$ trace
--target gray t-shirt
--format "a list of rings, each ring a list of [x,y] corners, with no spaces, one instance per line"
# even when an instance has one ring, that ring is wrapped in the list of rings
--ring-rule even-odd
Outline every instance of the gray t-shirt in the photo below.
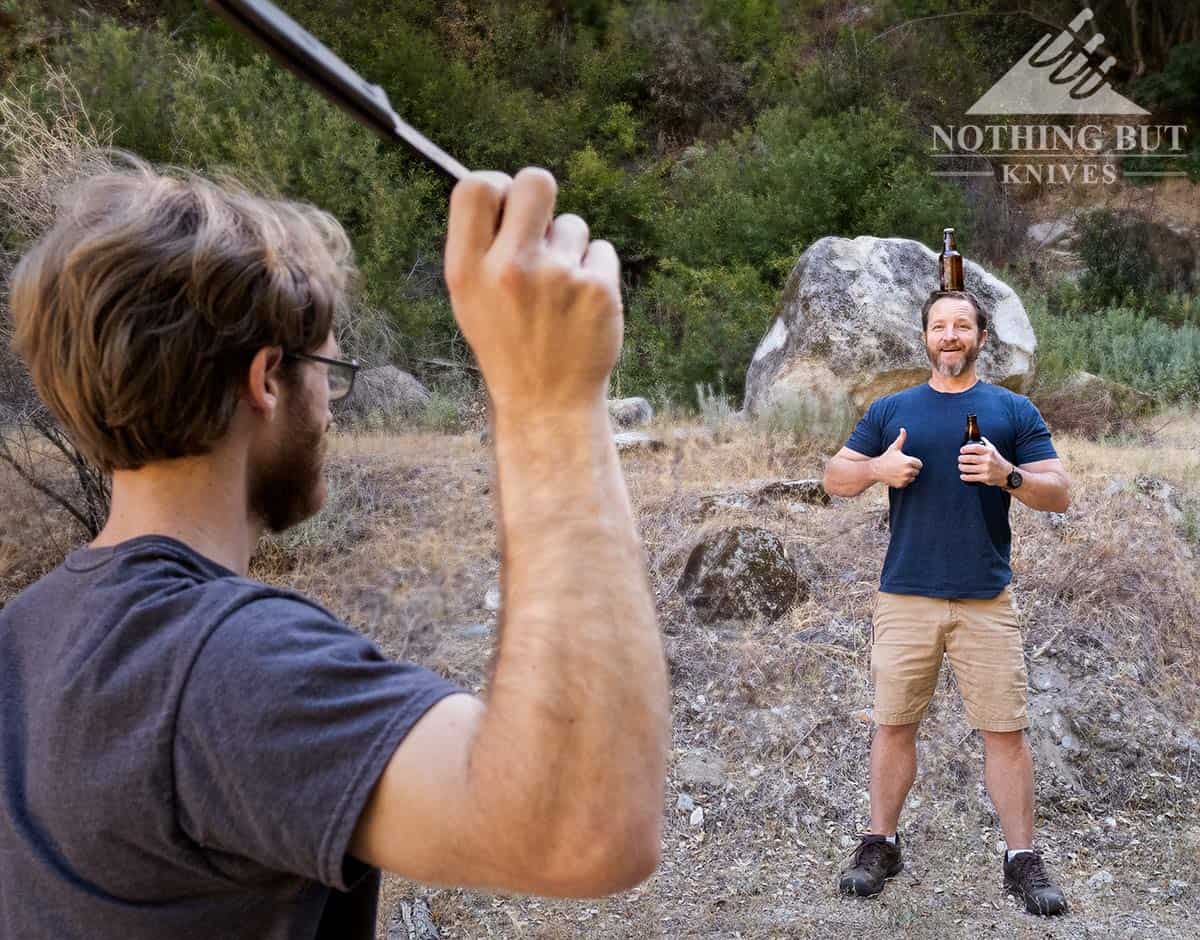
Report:
[[[371,791],[396,747],[432,704],[461,689],[425,669],[386,659],[374,645],[302,595],[242,578],[166,536],[143,536],[106,549],[82,548],[0,611],[0,937],[25,940],[308,939],[372,937],[379,873],[347,855],[348,842]]]

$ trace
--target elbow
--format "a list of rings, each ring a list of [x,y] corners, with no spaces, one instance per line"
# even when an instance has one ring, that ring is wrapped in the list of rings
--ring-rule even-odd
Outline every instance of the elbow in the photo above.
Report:
[[[1070,487],[1070,479],[1065,474],[1060,477],[1061,483],[1058,504],[1053,511],[1063,513],[1067,512],[1070,507],[1071,502]]]
[[[599,897],[629,890],[649,878],[656,871],[661,859],[662,814],[659,800],[654,803],[655,813],[641,812],[627,814],[624,820],[610,818],[602,834],[594,830],[577,833],[572,839],[562,841],[554,858],[545,859],[538,872],[536,893],[551,896],[579,898]]]
[[[850,495],[841,488],[828,466],[827,467],[822,478],[822,486],[828,495],[840,497]]]

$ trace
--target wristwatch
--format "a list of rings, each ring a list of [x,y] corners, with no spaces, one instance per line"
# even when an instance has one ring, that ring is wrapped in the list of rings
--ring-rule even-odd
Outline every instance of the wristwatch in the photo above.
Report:
[[[1007,490],[1014,490],[1020,487],[1023,481],[1022,475],[1018,469],[1014,465],[1011,470],[1006,479],[1004,488]]]

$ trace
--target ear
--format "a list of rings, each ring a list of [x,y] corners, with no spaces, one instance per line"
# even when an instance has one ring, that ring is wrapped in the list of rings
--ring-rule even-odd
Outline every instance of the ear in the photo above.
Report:
[[[279,400],[281,380],[280,370],[283,362],[282,348],[277,346],[260,348],[252,360],[248,370],[244,392],[244,398],[252,409],[269,417],[274,412]]]

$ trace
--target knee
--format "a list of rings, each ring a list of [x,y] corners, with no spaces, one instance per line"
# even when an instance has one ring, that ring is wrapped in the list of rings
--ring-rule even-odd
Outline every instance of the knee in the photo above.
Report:
[[[889,744],[902,744],[915,741],[920,723],[914,722],[909,724],[891,725],[881,724],[876,726],[875,736],[877,740]]]
[[[1021,730],[1005,732],[983,731],[979,732],[983,739],[985,753],[991,753],[1001,755],[1018,755],[1026,750],[1027,746],[1025,731]]]

